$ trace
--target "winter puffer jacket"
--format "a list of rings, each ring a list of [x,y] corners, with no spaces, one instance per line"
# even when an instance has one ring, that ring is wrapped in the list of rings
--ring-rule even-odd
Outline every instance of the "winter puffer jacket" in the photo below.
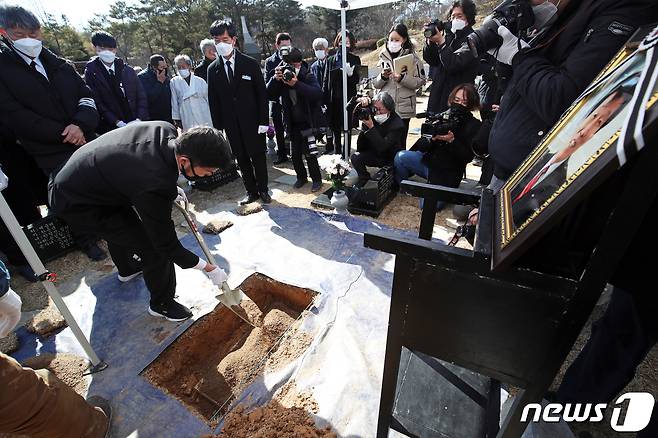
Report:
[[[414,54],[414,66],[412,71],[404,74],[399,82],[391,78],[387,79],[383,78],[381,74],[377,76],[373,82],[374,87],[380,91],[384,91],[390,94],[395,100],[395,112],[403,119],[408,119],[416,116],[416,91],[425,84],[426,80],[423,65],[420,60],[411,49],[402,49],[395,58],[410,54]],[[383,68],[387,65],[393,66],[393,61],[394,57],[384,45],[379,55],[378,67]]]

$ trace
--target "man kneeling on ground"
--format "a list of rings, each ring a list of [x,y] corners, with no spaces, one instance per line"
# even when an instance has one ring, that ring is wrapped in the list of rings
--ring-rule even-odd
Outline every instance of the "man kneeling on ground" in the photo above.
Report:
[[[228,278],[223,270],[201,259],[181,245],[177,237],[171,215],[173,203],[176,199],[184,199],[185,195],[176,183],[180,174],[191,180],[211,175],[218,169],[226,170],[233,162],[228,142],[219,131],[208,127],[195,127],[177,137],[177,129],[167,122],[140,122],[104,135],[77,150],[59,172],[50,188],[51,205],[69,224],[98,234],[107,241],[110,254],[119,272],[119,280],[125,282],[143,273],[145,283],[151,295],[149,313],[173,321],[183,321],[192,315],[190,310],[174,300],[176,282],[174,267],[202,269],[215,284],[219,286]]]
[[[392,166],[394,158],[398,152],[405,149],[403,142],[405,127],[404,123],[395,111],[395,100],[386,92],[379,92],[373,100],[372,104],[375,114],[362,120],[363,129],[357,140],[357,152],[351,155],[351,162],[358,174],[359,180],[358,184],[362,186],[370,179],[370,175],[365,166],[379,167]],[[359,101],[359,107],[364,108],[370,104],[369,98],[363,96]]]

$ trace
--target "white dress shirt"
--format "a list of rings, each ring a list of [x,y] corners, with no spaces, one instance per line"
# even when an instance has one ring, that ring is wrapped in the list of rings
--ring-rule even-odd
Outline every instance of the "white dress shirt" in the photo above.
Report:
[[[231,68],[233,72],[233,79],[235,79],[235,50],[233,50],[229,58],[222,57],[224,67],[227,79],[229,78],[228,67],[227,61],[231,63]]]
[[[44,67],[39,57],[33,58],[31,58],[18,51],[15,52],[29,65],[27,66],[31,65],[32,61],[34,61],[36,65],[35,66],[37,71],[43,75],[48,80],[48,76]]]

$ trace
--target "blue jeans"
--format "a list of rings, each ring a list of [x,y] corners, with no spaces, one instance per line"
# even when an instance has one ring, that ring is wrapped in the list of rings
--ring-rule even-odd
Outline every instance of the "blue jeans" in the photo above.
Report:
[[[429,168],[426,164],[422,162],[423,153],[416,151],[409,151],[405,150],[397,153],[394,159],[395,175],[395,179],[398,184],[402,181],[408,179],[414,175],[418,175],[428,180]],[[437,201],[437,212],[441,210],[446,204],[442,201]],[[421,198],[420,203],[420,208],[423,209],[423,201]]]

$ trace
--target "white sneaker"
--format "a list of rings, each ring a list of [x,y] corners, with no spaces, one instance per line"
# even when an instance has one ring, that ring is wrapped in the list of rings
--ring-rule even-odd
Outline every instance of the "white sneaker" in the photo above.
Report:
[[[143,271],[139,271],[127,276],[123,276],[119,274],[117,276],[119,281],[123,283],[127,282],[141,275],[142,275]]]

